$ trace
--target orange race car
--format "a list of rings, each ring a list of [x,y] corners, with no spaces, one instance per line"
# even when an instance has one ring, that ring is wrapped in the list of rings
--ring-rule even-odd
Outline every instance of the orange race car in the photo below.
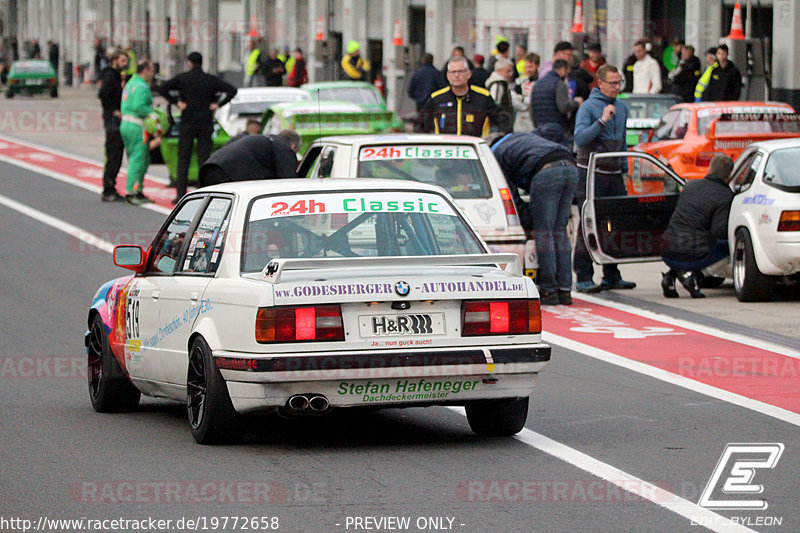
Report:
[[[679,175],[685,179],[697,179],[706,176],[711,158],[715,153],[721,152],[729,155],[735,160],[750,143],[758,141],[800,136],[800,116],[794,114],[794,109],[786,103],[774,102],[737,102],[724,102],[683,103],[672,106],[664,115],[656,126],[647,135],[647,141],[636,146],[634,150],[646,152],[666,163]]]

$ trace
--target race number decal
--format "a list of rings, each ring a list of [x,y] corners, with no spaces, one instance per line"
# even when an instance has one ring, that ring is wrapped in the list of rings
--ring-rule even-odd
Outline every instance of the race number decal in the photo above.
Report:
[[[129,298],[126,300],[125,319],[125,329],[126,339],[134,339],[139,338],[139,300]]]

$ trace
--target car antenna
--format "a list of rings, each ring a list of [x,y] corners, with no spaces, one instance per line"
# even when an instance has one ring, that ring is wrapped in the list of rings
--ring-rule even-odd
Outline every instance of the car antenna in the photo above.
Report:
[[[321,89],[317,88],[317,92],[318,114],[318,133],[321,138],[321,111],[320,94],[320,90]]]

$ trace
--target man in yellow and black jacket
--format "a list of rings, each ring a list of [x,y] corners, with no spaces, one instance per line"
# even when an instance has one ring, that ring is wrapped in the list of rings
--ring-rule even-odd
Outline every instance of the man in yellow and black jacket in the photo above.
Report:
[[[498,109],[487,89],[468,85],[470,72],[466,58],[459,56],[455,56],[448,61],[446,74],[449,85],[443,89],[433,92],[421,111],[423,115],[424,132],[455,134],[483,137],[490,133],[490,127],[497,125]]]

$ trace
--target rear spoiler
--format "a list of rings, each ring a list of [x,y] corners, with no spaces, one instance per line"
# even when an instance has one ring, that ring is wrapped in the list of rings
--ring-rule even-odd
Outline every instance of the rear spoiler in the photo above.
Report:
[[[300,259],[274,259],[269,262],[262,271],[266,280],[274,284],[279,282],[283,272],[289,270],[305,270],[339,268],[434,266],[462,266],[506,264],[508,272],[520,276],[522,275],[521,263],[519,255],[514,253],[491,253],[485,254],[396,257],[343,257]]]
[[[723,113],[709,124],[707,137],[714,138],[737,136],[750,137],[791,137],[800,136],[800,114],[794,113]],[[759,126],[752,127],[743,126],[745,124],[760,123]],[[743,131],[737,131],[737,123],[742,124]]]
[[[324,112],[310,114],[300,114],[294,115],[289,119],[296,130],[317,129],[323,129],[327,131],[360,131],[369,132],[371,127],[371,123],[380,121],[391,123],[392,117],[392,112]]]

